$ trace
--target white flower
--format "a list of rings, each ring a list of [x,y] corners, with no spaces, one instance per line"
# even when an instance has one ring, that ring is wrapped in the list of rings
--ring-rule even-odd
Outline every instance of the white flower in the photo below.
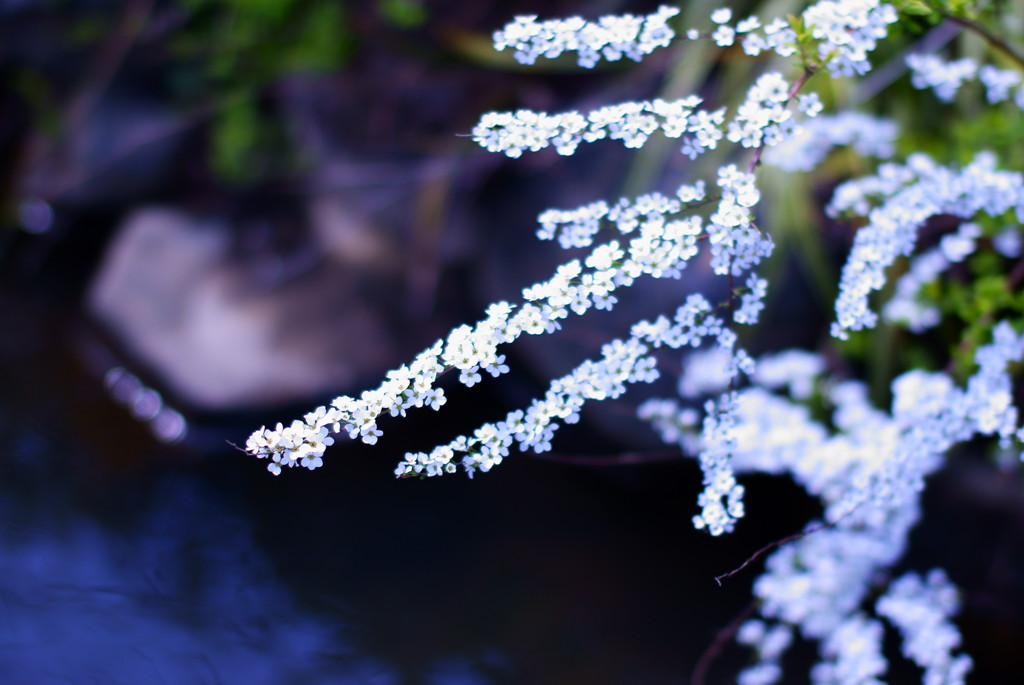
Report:
[[[423,399],[424,404],[435,410],[437,410],[447,401],[442,389],[438,388],[433,388],[427,391]]]
[[[362,443],[363,442],[370,445],[376,444],[378,438],[382,435],[382,431],[377,428],[376,424],[372,424],[362,429],[361,434]]]
[[[717,45],[723,47],[727,47],[733,45],[735,37],[735,30],[731,27],[723,25],[717,28],[712,35],[712,38]]]
[[[732,20],[732,12],[730,8],[725,7],[723,8],[719,8],[714,10],[711,15],[711,22],[718,24],[725,24]]]
[[[956,590],[941,570],[936,569],[930,572],[924,581],[915,573],[907,573],[892,583],[887,593],[877,601],[877,611],[898,627],[903,639],[902,653],[925,670],[924,682],[962,684],[972,665],[971,658],[964,655],[953,656],[953,651],[961,645],[960,633],[948,619],[958,610],[959,604]]]

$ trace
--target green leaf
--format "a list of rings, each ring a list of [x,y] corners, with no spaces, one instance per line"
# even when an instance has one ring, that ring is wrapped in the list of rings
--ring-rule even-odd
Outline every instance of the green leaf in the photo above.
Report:
[[[256,171],[253,164],[259,135],[259,116],[252,101],[247,99],[226,108],[212,121],[210,146],[210,165],[213,171],[225,181],[240,182],[250,179]]]
[[[421,3],[413,0],[378,0],[377,7],[380,16],[395,27],[403,29],[410,29],[420,27],[426,20],[426,11]]]
[[[913,16],[929,16],[936,14],[935,10],[919,0],[911,0],[907,2],[900,8],[903,13]]]

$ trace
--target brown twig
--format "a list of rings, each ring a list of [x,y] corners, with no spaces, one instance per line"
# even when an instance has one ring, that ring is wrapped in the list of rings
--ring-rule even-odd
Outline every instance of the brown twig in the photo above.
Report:
[[[993,33],[986,27],[980,23],[970,18],[955,16],[944,12],[943,17],[947,20],[963,27],[979,35],[993,47],[1017,63],[1019,67],[1024,68],[1024,56],[1020,53],[1003,39]]]
[[[55,141],[36,131],[29,139],[25,151],[27,173],[22,190],[27,195],[39,195],[46,199],[54,198],[67,188],[81,182],[79,170],[70,167],[73,149],[80,144],[80,129],[109,87],[114,77],[123,64],[150,16],[154,0],[134,0],[124,5],[118,17],[105,35],[105,39],[98,47],[81,83],[64,104],[60,113],[62,133]]]
[[[806,529],[800,532],[775,541],[759,549],[738,567],[728,572],[715,577],[715,581],[721,588],[723,579],[728,578],[740,572],[764,553],[788,543],[799,539],[805,536],[834,526],[835,522],[831,523],[823,523]]]
[[[814,75],[815,70],[809,67],[805,67],[803,72],[799,78],[794,82],[787,94],[787,105],[796,95],[810,77]],[[748,166],[748,173],[753,173],[760,163],[760,160],[766,145],[762,142],[755,151],[753,156]]]
[[[691,685],[703,685],[705,677],[712,664],[722,652],[727,642],[731,641],[739,629],[740,625],[752,615],[756,608],[756,602],[750,602],[727,626],[719,630],[711,644],[703,651],[694,668],[690,681]]]
[[[1020,259],[1011,271],[1008,277],[1007,284],[1007,288],[1011,293],[1016,292],[1024,281],[1024,259]]]
[[[225,440],[226,443],[236,450],[245,454],[249,454],[245,449],[239,446],[233,442],[229,440]]]

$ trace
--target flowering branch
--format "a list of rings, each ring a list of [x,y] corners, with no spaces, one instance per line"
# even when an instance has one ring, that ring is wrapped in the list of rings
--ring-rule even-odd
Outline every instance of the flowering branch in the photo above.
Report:
[[[804,68],[803,72],[792,85],[787,94],[787,103],[791,102],[796,96],[804,85],[814,74],[816,69],[809,66]],[[748,166],[748,172],[752,173],[757,169],[760,164],[761,156],[768,145],[762,144],[756,150]],[[818,107],[820,104],[816,97],[802,103],[802,108],[806,112],[808,107]]]
[[[731,577],[744,569],[750,564],[766,552],[802,538],[807,535],[832,527],[836,523],[825,523],[812,526],[798,533],[793,534],[772,542],[758,550],[744,561],[741,565],[730,571],[715,577],[714,579],[717,585],[721,588],[723,579]]]
[[[633,324],[626,336],[609,342],[527,405],[431,451],[406,454],[394,471],[400,478],[489,471],[509,456],[512,446],[564,463],[615,464],[648,462],[666,455],[631,452],[599,458],[549,454],[558,427],[577,422],[587,402],[619,399],[629,386],[659,379],[657,349],[686,350],[677,398],[646,400],[637,411],[673,450],[697,459],[704,480],[693,525],[716,536],[732,531],[746,512],[742,476],[749,472],[787,475],[823,505],[823,519],[760,549],[715,582],[732,577],[766,554],[765,570],[754,583],[755,605],[722,634],[751,647],[757,661],[738,676],[742,685],[766,685],[782,679],[781,659],[796,633],[818,644],[820,661],[810,673],[815,683],[875,683],[886,671],[883,620],[899,630],[905,655],[924,669],[926,682],[962,683],[973,662],[959,650],[960,637],[950,619],[958,607],[953,587],[939,571],[887,581],[887,571],[901,558],[921,511],[921,491],[952,448],[979,437],[993,438],[1006,451],[1024,444],[1011,371],[1024,360],[1024,335],[1010,322],[1024,316],[1024,299],[1009,294],[967,315],[984,336],[974,339],[971,373],[962,385],[947,372],[906,371],[893,379],[891,407],[872,406],[865,383],[828,375],[826,356],[795,349],[754,358],[738,345],[737,326],[757,324],[769,284],[756,272],[776,247],[755,216],[762,199],[756,173],[763,163],[785,171],[813,171],[837,145],[850,145],[858,155],[891,161],[836,188],[826,212],[834,219],[855,218],[860,222],[840,278],[831,335],[841,340],[885,320],[914,334],[939,325],[944,310],[927,295],[948,270],[991,246],[998,259],[1019,259],[1024,252],[1024,174],[1007,168],[996,153],[983,151],[963,167],[917,152],[894,162],[898,129],[892,120],[857,112],[826,112],[817,92],[802,92],[818,71],[835,78],[856,78],[871,72],[869,56],[899,18],[893,6],[878,0],[819,0],[792,18],[734,20],[728,7],[711,12],[712,30],[688,29],[679,37],[668,22],[679,10],[663,7],[650,15],[538,21],[534,16],[518,17],[494,35],[496,49],[510,48],[524,65],[575,51],[581,67],[624,57],[637,60],[677,40],[709,40],[723,49],[736,45],[748,56],[767,54],[796,62],[801,72],[792,84],[777,70],[757,74],[736,109],[716,107],[697,96],[618,103],[585,112],[491,111],[471,131],[477,145],[512,158],[549,148],[565,156],[600,140],[618,140],[628,148],[642,148],[654,134],[678,141],[680,155],[692,160],[730,145],[750,156],[746,169],[725,163],[710,177],[681,184],[673,196],[656,193],[540,213],[537,237],[586,252],[564,263],[546,280],[524,288],[518,301],[494,303],[477,324],[460,326],[357,398],[344,396],[292,423],[254,432],[245,447],[278,475],[284,467],[317,468],[339,432],[373,445],[381,435],[378,417],[446,403],[439,377],[449,372],[468,387],[511,371],[499,349],[525,336],[555,333],[565,318],[616,306],[618,292],[643,278],[678,279],[696,262],[727,281],[728,299],[716,309],[701,292],[689,293],[675,310]],[[1024,110],[1024,84],[1020,74],[968,59],[949,62],[932,53],[908,57],[912,87],[931,90],[947,103],[966,82],[979,79],[992,106],[1010,100]],[[975,19],[947,16],[1023,66],[1022,56]],[[936,215],[959,220],[933,248],[918,250],[920,228]],[[878,301],[893,265],[909,260],[887,303]],[[717,639],[693,672],[699,682],[720,645]],[[1011,289],[1024,278],[1020,260],[999,287]]]
[[[977,21],[967,17],[956,15],[945,11],[940,13],[943,18],[967,29],[980,36],[994,48],[1016,63],[1019,68],[1024,69],[1024,56],[1006,41]]]

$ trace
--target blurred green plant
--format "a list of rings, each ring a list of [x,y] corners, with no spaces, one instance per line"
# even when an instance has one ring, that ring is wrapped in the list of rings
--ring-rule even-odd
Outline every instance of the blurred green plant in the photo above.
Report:
[[[333,72],[345,67],[352,52],[354,40],[344,4],[329,0],[179,0],[189,14],[188,23],[172,38],[171,47],[175,56],[196,62],[201,74],[192,83],[201,96],[214,99],[216,106],[210,126],[209,165],[218,177],[229,183],[241,183],[255,180],[284,164],[294,164],[277,123],[260,107],[264,87],[290,74],[308,72]]]
[[[384,20],[396,28],[405,29],[419,28],[427,20],[427,13],[423,4],[414,0],[377,0],[377,11]]]

